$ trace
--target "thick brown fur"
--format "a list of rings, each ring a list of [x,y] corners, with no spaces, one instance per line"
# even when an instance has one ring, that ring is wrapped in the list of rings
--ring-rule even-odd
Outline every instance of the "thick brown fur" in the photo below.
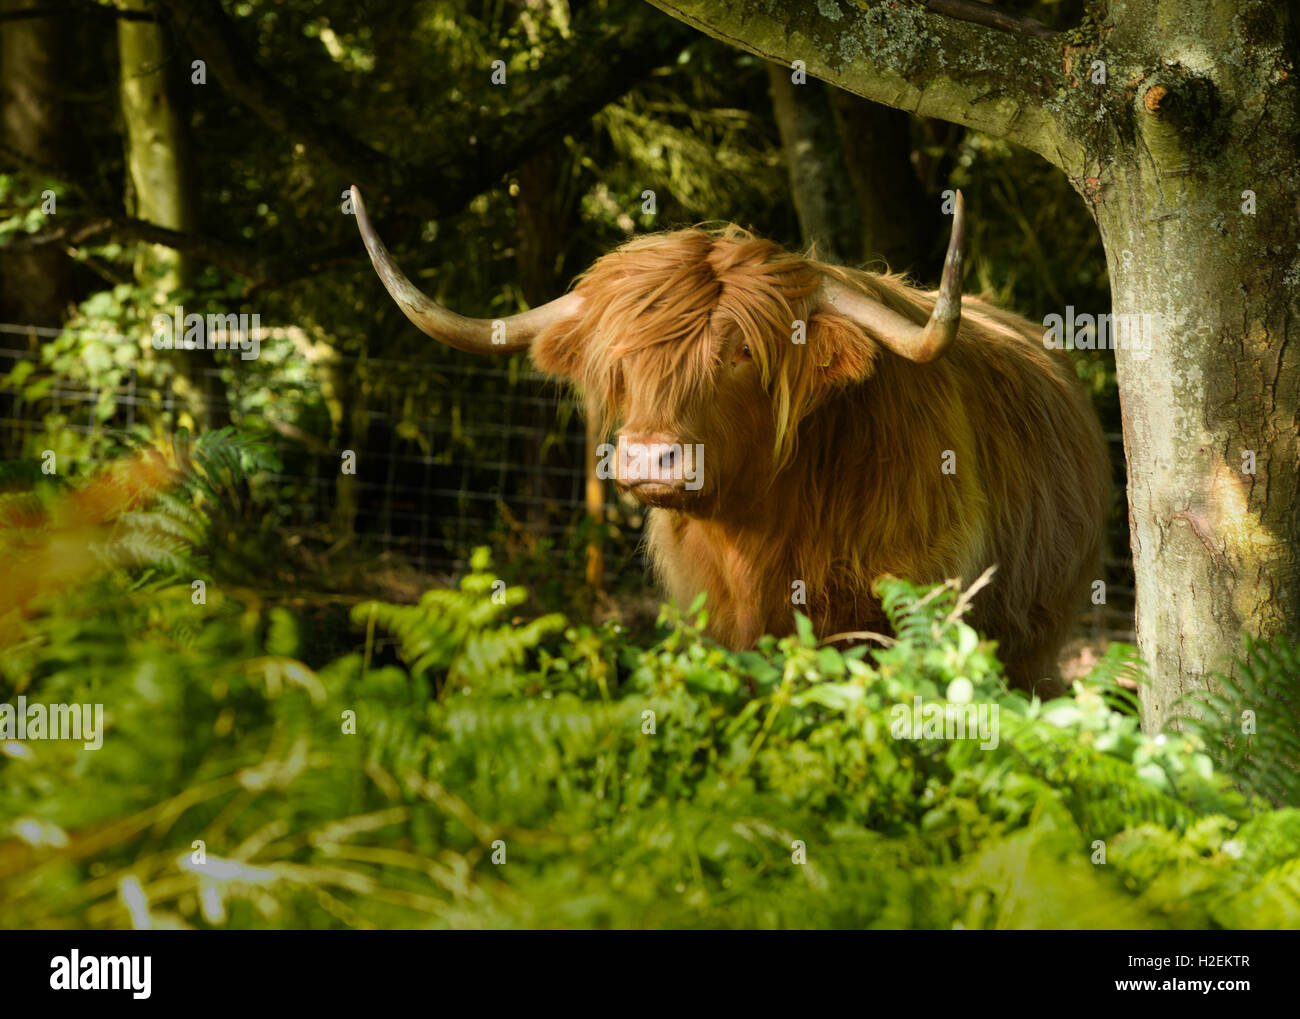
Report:
[[[992,584],[975,599],[972,624],[995,638],[1014,684],[1055,693],[1056,657],[1095,576],[1109,495],[1110,463],[1097,418],[1065,354],[1044,349],[1041,327],[972,297],[964,298],[960,332],[942,359],[926,365],[903,360],[839,314],[810,312],[823,273],[850,284],[915,322],[925,323],[936,298],[900,278],[825,265],[733,228],[720,231],[692,229],[637,238],[597,262],[576,285],[584,300],[581,316],[543,332],[532,349],[537,366],[574,384],[597,419],[627,435],[655,435],[704,446],[702,489],[649,497],[648,542],[658,576],[670,595],[683,604],[707,591],[711,634],[732,648],[748,648],[761,634],[790,632],[796,607],[808,612],[820,636],[861,629],[888,632],[872,583],[885,572],[928,583],[956,577],[968,582],[996,563]],[[807,606],[793,604],[794,581],[804,581]],[[806,343],[793,342],[795,320],[807,321]],[[955,474],[941,471],[948,450]]]

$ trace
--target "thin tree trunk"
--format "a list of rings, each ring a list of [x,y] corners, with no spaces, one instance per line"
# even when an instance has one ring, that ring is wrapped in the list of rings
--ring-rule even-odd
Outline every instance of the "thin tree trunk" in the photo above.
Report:
[[[185,106],[179,96],[180,54],[173,51],[160,22],[118,20],[117,26],[120,67],[120,100],[125,129],[128,178],[127,208],[137,217],[166,228],[192,233],[196,224],[194,174]],[[176,370],[176,388],[198,427],[216,427],[229,421],[224,391],[216,374],[216,359],[209,350],[172,350],[170,354]],[[153,288],[163,305],[170,307],[176,292],[192,284],[192,268],[185,256],[161,244],[144,247],[134,266],[138,283]],[[127,9],[152,10],[152,0],[122,0]]]
[[[794,81],[795,73],[791,68],[768,62],[767,66],[774,117],[780,134],[794,202],[805,244],[812,245],[822,260],[836,263],[857,262],[862,255],[861,213],[846,169],[830,98],[831,89],[813,77],[801,82]]]
[[[524,295],[530,305],[536,306],[562,293],[567,283],[565,263],[579,212],[571,160],[567,147],[560,141],[543,148],[517,169],[518,190],[516,206],[519,226],[516,259]],[[526,510],[530,524],[543,527],[557,516],[557,503],[573,498],[569,480],[547,470],[573,463],[567,443],[545,445],[540,455],[527,458],[520,469],[527,474],[525,492],[538,500]],[[587,428],[585,445],[583,499],[588,518],[596,525],[603,523],[605,484],[596,475],[595,445],[599,442]],[[596,540],[587,545],[585,578],[591,590],[598,593],[604,584],[603,549]],[[529,401],[520,408],[521,423],[546,431],[556,428],[553,408]]]
[[[374,465],[368,462],[365,455],[369,425],[369,406],[370,386],[355,364],[348,365],[334,348],[317,343],[315,362],[321,383],[321,394],[330,418],[331,430],[330,444],[334,450],[327,462],[327,469],[336,472],[334,484],[334,500],[329,523],[330,534],[335,548],[350,544],[356,536],[356,524],[361,505],[361,477],[363,471],[373,471]]]
[[[826,85],[813,77],[796,84],[792,69],[768,62],[769,88],[804,242],[813,245],[824,260],[852,264],[880,258],[893,270],[909,270],[924,278],[942,262],[943,248],[937,245],[942,220],[938,195],[927,195],[911,162],[911,118],[905,113]],[[934,266],[927,263],[932,251],[936,257]]]
[[[894,271],[909,271],[924,279],[939,271],[944,248],[935,242],[940,239],[942,219],[938,194],[927,196],[911,160],[911,118],[901,111],[863,99],[837,88],[830,91],[847,171],[856,196],[862,230],[861,251],[865,260],[880,258]],[[926,260],[932,252],[937,256],[932,266]]]

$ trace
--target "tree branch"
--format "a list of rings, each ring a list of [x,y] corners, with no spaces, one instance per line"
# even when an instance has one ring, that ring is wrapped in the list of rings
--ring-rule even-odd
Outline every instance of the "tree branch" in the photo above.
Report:
[[[926,10],[910,0],[832,0],[814,5],[757,5],[741,0],[649,0],[654,6],[720,40],[787,66],[800,59],[810,74],[864,98],[916,114],[951,121],[1024,146],[1064,169],[1083,161],[1079,143],[1066,134],[1054,106],[1064,85],[1060,53],[1052,43],[1026,35],[1003,31]]]
[[[926,0],[927,9],[953,18],[1017,33],[1040,39],[1051,39],[1057,34],[1055,30],[1032,18],[1004,11],[978,0]]]
[[[227,17],[218,0],[161,0],[176,28],[229,96],[251,111],[276,133],[300,143],[310,152],[344,173],[351,180],[373,184],[377,178],[392,178],[396,169],[387,157],[323,115],[321,111],[297,97],[251,55],[255,46],[242,38],[236,25]]]
[[[594,44],[589,35],[552,57],[533,76],[539,84],[507,113],[472,124],[472,139],[453,132],[439,138],[439,150],[432,159],[419,165],[404,165],[379,152],[298,98],[250,55],[252,49],[216,0],[161,0],[175,25],[226,92],[279,134],[302,144],[309,154],[334,166],[349,182],[372,188],[377,196],[399,196],[405,211],[440,216],[455,214],[473,197],[520,164],[545,141],[552,141],[637,84],[652,70],[671,59],[690,35],[686,29],[639,4],[624,27],[604,29]],[[357,261],[364,252],[355,241],[290,256],[266,256],[252,248],[201,235],[167,229],[131,216],[97,213],[82,189],[78,188],[89,209],[78,222],[13,240],[0,248],[0,254],[20,254],[53,247],[75,247],[98,237],[165,245],[246,278],[250,290],[280,285],[324,269]]]
[[[465,138],[453,136],[440,138],[440,152],[414,171],[410,181],[418,190],[443,189],[436,197],[442,214],[458,211],[470,198],[568,131],[581,124],[644,80],[655,68],[671,62],[692,35],[680,25],[643,4],[637,3],[621,26],[604,25],[594,36],[579,29],[572,44],[550,55],[530,78],[536,85],[506,113],[483,120],[473,128],[477,144],[467,160]],[[486,152],[482,150],[484,138],[491,140]]]
[[[360,260],[355,244],[338,245],[288,256],[267,256],[252,249],[207,236],[172,230],[126,215],[98,215],[70,224],[13,239],[0,247],[0,256],[17,256],[53,247],[74,248],[106,236],[124,242],[139,242],[163,245],[184,253],[196,256],[211,264],[249,280],[247,291],[275,286],[330,267]]]
[[[276,132],[301,144],[310,154],[334,166],[351,183],[380,195],[401,194],[403,206],[438,216],[457,213],[464,203],[523,161],[531,152],[587,119],[674,56],[690,33],[674,31],[678,26],[638,4],[624,27],[603,29],[595,40],[585,33],[576,44],[550,56],[532,78],[538,85],[507,113],[476,122],[466,136],[452,132],[438,136],[436,154],[420,165],[400,164],[355,136],[350,130],[293,93],[253,57],[254,45],[244,40],[217,0],[161,0],[181,34],[227,93]]]

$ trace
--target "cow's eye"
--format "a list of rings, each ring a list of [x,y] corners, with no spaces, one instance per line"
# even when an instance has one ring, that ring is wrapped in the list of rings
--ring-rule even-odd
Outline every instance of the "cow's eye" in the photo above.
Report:
[[[743,345],[740,351],[740,357],[743,359],[749,359],[752,357],[751,350],[749,345]]]

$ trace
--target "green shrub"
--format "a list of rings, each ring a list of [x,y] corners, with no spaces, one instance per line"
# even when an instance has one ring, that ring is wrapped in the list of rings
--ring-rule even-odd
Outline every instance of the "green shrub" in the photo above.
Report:
[[[983,928],[1300,927],[1300,809],[1277,809],[1261,795],[1285,790],[1286,760],[1262,760],[1258,748],[1288,750],[1280,736],[1258,744],[1244,773],[1203,728],[1144,736],[1117,680],[1137,667],[1131,651],[1113,651],[1070,696],[1043,704],[1008,690],[995,650],[962,620],[971,592],[885,579],[880,591],[897,640],[882,649],[821,647],[802,618],[796,634],[735,654],[701,636],[708,608],[664,609],[658,641],[636,644],[614,622],[596,627],[528,613],[528,592],[498,581],[482,551],[456,589],[429,591],[417,605],[357,604],[355,650],[315,670],[307,666],[296,612],[218,579],[196,600],[189,571],[213,566],[200,549],[217,491],[200,500],[171,496],[107,517],[106,549],[131,533],[130,557],[100,556],[81,583],[49,592],[1,621],[0,702],[103,703],[107,730],[99,751],[60,741],[0,742],[0,924],[11,927],[786,927]],[[911,726],[919,697],[921,711],[981,709],[998,724],[981,739],[939,739]],[[158,534],[163,566],[146,566],[144,534]],[[189,526],[160,525],[150,512],[185,519]],[[230,473],[257,460],[221,457]],[[1232,716],[1232,689],[1219,706]]]

